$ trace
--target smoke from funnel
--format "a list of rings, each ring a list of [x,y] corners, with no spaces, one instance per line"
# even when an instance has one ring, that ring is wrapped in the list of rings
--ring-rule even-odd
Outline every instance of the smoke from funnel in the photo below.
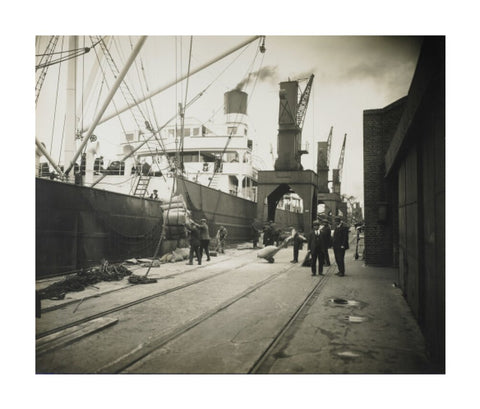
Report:
[[[257,79],[261,81],[269,80],[274,81],[277,77],[277,66],[266,66],[255,72],[249,74],[243,79],[239,82],[235,88],[237,90],[241,90],[249,83]]]

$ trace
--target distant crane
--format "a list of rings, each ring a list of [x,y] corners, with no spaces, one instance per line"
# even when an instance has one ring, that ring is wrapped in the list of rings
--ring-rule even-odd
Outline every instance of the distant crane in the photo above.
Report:
[[[327,168],[329,168],[330,160],[330,155],[331,145],[333,130],[333,126],[332,126],[329,133],[327,140],[326,160]]]
[[[337,168],[339,171],[339,182],[341,183],[343,167],[345,151],[346,141],[347,134],[345,134],[342,146],[338,164]]]
[[[340,194],[341,187],[341,183],[343,167],[345,150],[347,134],[345,134],[338,163],[337,168],[332,170],[332,182],[333,192],[336,193]]]
[[[301,95],[298,105],[296,121],[296,124],[302,131],[305,118],[309,100],[311,92],[312,85],[314,77],[314,74],[312,74],[309,79],[304,91]]]

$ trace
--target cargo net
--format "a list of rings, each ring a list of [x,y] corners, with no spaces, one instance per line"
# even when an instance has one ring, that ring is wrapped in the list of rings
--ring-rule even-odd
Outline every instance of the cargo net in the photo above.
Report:
[[[132,275],[132,272],[122,265],[120,264],[110,264],[106,260],[101,266],[91,268],[87,270],[83,270],[72,276],[68,277],[45,288],[37,291],[41,299],[63,300],[67,292],[78,292],[83,290],[87,287],[102,281],[120,281],[126,276]]]

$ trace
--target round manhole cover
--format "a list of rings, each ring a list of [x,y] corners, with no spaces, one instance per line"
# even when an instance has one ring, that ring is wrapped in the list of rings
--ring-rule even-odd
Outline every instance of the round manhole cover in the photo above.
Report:
[[[335,299],[331,299],[330,301],[335,304],[346,305],[348,304],[348,300],[343,299],[339,298],[333,298]]]
[[[348,300],[340,298],[333,298],[328,301],[334,305],[345,306],[359,306],[360,304],[360,302],[353,300]]]

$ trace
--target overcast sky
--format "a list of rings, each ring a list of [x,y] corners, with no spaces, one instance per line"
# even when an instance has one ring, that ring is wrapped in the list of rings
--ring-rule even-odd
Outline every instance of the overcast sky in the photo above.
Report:
[[[309,145],[309,154],[302,157],[304,169],[316,169],[316,146],[318,141],[325,141],[333,125],[333,135],[330,168],[337,167],[344,133],[347,137],[341,192],[363,201],[363,110],[382,108],[407,94],[419,53],[420,39],[415,37],[341,36],[267,36],[265,41],[266,53],[258,53],[259,40],[192,77],[188,83],[187,101],[208,86],[208,92],[185,113],[204,122],[210,119],[217,123],[223,122],[223,93],[240,85],[249,95],[248,113],[250,124],[250,134],[254,139],[256,154],[267,169],[271,169],[276,148],[278,126],[279,82],[298,78],[302,91],[310,74],[315,76],[302,134],[302,142]],[[188,70],[190,37],[150,36],[142,49],[138,65],[129,70],[128,79],[137,97],[163,86]],[[54,158],[58,158],[64,115],[63,88],[66,74],[60,73],[60,91],[57,98],[58,65],[49,69],[36,109],[36,125],[37,137],[50,147],[54,114],[57,122],[52,153]],[[192,39],[191,70],[217,56],[248,38],[247,36],[199,36]],[[128,130],[134,126],[127,112],[121,124],[117,118],[99,126],[95,132],[100,142],[100,151],[108,159],[116,159],[114,155],[118,150],[118,143],[124,141],[122,126]],[[153,109],[159,126],[176,112],[178,102],[185,101],[186,81],[152,98],[152,104],[143,105],[145,111]],[[137,37],[122,36],[110,46],[117,64],[120,68]],[[107,87],[101,95],[96,88],[88,95],[83,93],[83,99],[84,127],[91,123],[93,108],[103,101]],[[82,86],[86,85],[92,61],[97,59],[92,50],[85,58],[78,58],[78,73]],[[89,37],[79,36],[80,45],[90,45],[92,41]],[[42,52],[48,39],[46,36],[37,46],[36,53]],[[115,98],[119,107],[126,105],[119,92]],[[64,49],[69,48],[65,40]],[[55,112],[55,98],[58,106]]]

